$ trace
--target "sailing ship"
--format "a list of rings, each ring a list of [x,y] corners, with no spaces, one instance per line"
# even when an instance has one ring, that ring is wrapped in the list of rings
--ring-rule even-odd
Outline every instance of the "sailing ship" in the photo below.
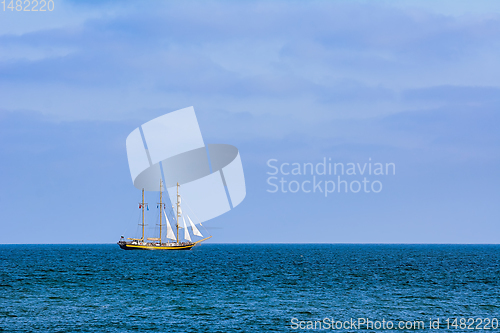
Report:
[[[179,193],[179,183],[177,183],[177,197],[176,204],[172,207],[176,213],[175,225],[176,229],[175,235],[165,211],[162,199],[163,184],[160,179],[159,226],[159,237],[153,237],[145,238],[145,208],[148,204],[144,202],[144,189],[142,189],[142,201],[139,206],[142,210],[142,234],[141,238],[130,238],[126,241],[123,235],[117,244],[124,250],[190,250],[196,245],[212,237],[210,236],[193,242],[189,233],[185,218],[186,216],[194,236],[204,237],[188,215],[182,213],[181,204],[181,197]],[[167,230],[165,241],[162,236],[162,227],[163,225],[162,216],[164,217]],[[180,228],[184,229],[184,241],[180,241],[179,232]],[[183,226],[179,225],[181,217],[183,222]]]

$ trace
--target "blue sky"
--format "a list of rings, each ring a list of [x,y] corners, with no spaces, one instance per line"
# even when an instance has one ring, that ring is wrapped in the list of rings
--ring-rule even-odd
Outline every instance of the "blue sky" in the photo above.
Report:
[[[206,224],[217,242],[499,243],[500,230],[499,186],[500,148],[500,3],[493,1],[241,1],[179,2],[56,1],[54,11],[42,13],[0,11],[0,153],[2,157],[0,191],[0,243],[106,243],[116,241],[122,233],[134,231],[140,192],[133,187],[127,165],[125,138],[133,129],[156,116],[193,105],[206,143],[231,143],[239,148],[247,181],[247,197],[241,206]],[[349,193],[326,197],[311,193],[268,193],[266,161],[319,163],[325,157],[341,163],[364,163],[368,160],[396,163],[396,175],[383,178],[383,191],[377,194]],[[148,202],[156,202],[156,194],[148,193]]]

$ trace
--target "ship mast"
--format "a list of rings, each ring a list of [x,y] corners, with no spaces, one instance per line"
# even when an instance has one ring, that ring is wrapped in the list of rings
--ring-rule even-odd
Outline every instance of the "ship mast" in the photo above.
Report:
[[[159,221],[160,223],[159,227],[160,233],[159,239],[160,243],[161,246],[162,240],[162,180],[160,179],[160,213],[160,217]]]
[[[145,205],[144,200],[144,187],[142,190],[142,206],[141,204],[142,210],[142,236],[141,241],[144,242],[144,225],[145,227],[144,220],[145,216],[144,205]]]
[[[179,200],[179,183],[177,183],[177,213],[176,230],[176,242],[178,245],[179,241],[179,209],[180,205]]]

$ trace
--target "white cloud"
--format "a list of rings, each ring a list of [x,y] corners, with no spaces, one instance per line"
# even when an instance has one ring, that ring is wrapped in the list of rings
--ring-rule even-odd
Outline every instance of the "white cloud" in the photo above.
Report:
[[[237,2],[203,2],[163,3],[150,7],[127,1],[125,5],[112,1],[99,3],[91,2],[63,2],[53,18],[33,21],[27,16],[17,16],[14,36],[9,28],[0,26],[0,85],[2,89],[0,108],[36,110],[65,119],[120,119],[139,116],[148,110],[172,110],[190,105],[207,112],[218,110],[237,113],[249,113],[260,117],[269,114],[297,120],[296,125],[277,123],[275,133],[288,134],[302,124],[315,124],[336,119],[362,119],[387,115],[409,110],[436,108],[446,102],[421,98],[405,99],[406,91],[441,86],[500,86],[499,43],[497,38],[500,27],[500,17],[485,10],[467,16],[448,13],[430,3],[362,2]]]

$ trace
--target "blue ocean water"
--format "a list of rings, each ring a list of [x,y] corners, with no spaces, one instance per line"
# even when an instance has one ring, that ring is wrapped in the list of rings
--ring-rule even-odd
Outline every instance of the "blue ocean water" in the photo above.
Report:
[[[315,330],[292,329],[292,317],[305,328],[309,321],[348,321],[352,318],[366,318],[376,321],[423,321],[426,327],[419,332],[463,332],[468,330],[446,326],[445,318],[500,318],[500,246],[472,245],[240,245],[203,244],[190,251],[123,251],[114,245],[0,245],[0,330],[7,332],[274,332],[327,331],[324,326]],[[439,328],[430,330],[428,320],[440,318]],[[384,330],[352,328],[340,331],[363,332]]]

